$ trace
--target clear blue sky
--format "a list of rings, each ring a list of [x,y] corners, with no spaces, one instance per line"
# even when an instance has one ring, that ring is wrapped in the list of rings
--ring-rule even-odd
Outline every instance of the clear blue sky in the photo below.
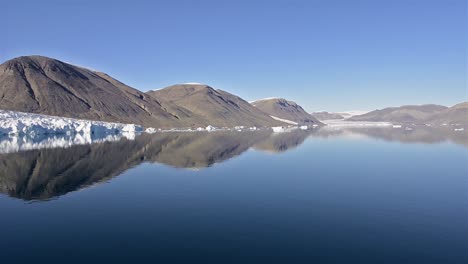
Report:
[[[2,39],[0,43],[0,62],[19,56],[37,54],[51,57],[102,71],[142,91],[164,87],[175,83],[200,82],[234,93],[248,100],[269,97],[284,97],[296,101],[310,111],[321,110],[335,111],[378,108],[406,104],[436,103],[450,105],[467,100],[467,0],[375,0],[363,1],[355,0],[253,1],[188,0],[156,1],[100,1],[80,0],[70,1],[50,0],[32,1],[2,1]]]

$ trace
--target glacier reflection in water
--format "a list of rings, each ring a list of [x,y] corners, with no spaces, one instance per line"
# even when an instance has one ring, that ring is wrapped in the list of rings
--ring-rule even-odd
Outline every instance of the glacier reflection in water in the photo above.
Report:
[[[76,145],[83,145],[97,143],[117,141],[124,137],[131,140],[136,136],[135,132],[124,132],[122,133],[117,133],[113,134],[105,133],[83,133],[61,134],[56,134],[50,135],[46,134],[32,135],[0,135],[0,154],[39,149],[52,148],[67,148]]]

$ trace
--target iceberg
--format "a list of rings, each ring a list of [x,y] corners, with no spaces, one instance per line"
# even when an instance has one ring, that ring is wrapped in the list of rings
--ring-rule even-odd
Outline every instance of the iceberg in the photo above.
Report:
[[[272,127],[273,132],[278,133],[283,132],[286,130],[282,127]]]
[[[204,129],[207,131],[212,131],[216,129],[214,126],[209,125]]]
[[[146,133],[153,134],[151,133],[156,133],[157,130],[155,128],[151,127],[150,127],[146,129],[145,132]]]

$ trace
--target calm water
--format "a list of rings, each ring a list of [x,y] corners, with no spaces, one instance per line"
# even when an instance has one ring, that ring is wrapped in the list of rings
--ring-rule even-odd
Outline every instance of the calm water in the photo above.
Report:
[[[119,261],[163,263],[468,263],[468,136],[466,132],[421,128],[410,131],[388,128],[338,130],[324,129],[275,134],[265,131],[251,132],[169,133],[123,137],[83,139],[57,137],[45,139],[0,138],[0,256],[2,263],[48,263],[97,262],[110,263]]]

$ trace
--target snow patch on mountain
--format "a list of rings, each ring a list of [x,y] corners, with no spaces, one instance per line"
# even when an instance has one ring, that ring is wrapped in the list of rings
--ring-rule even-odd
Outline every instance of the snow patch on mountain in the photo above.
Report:
[[[269,100],[278,99],[282,99],[279,97],[267,97],[269,98],[265,98],[252,101],[249,101],[250,104],[251,102],[251,104],[256,102]]]
[[[280,118],[275,116],[271,116],[273,119],[286,123],[294,125],[298,125],[298,123],[290,120]]]
[[[186,82],[188,83],[183,83],[183,85],[203,85],[205,84],[194,82]]]

